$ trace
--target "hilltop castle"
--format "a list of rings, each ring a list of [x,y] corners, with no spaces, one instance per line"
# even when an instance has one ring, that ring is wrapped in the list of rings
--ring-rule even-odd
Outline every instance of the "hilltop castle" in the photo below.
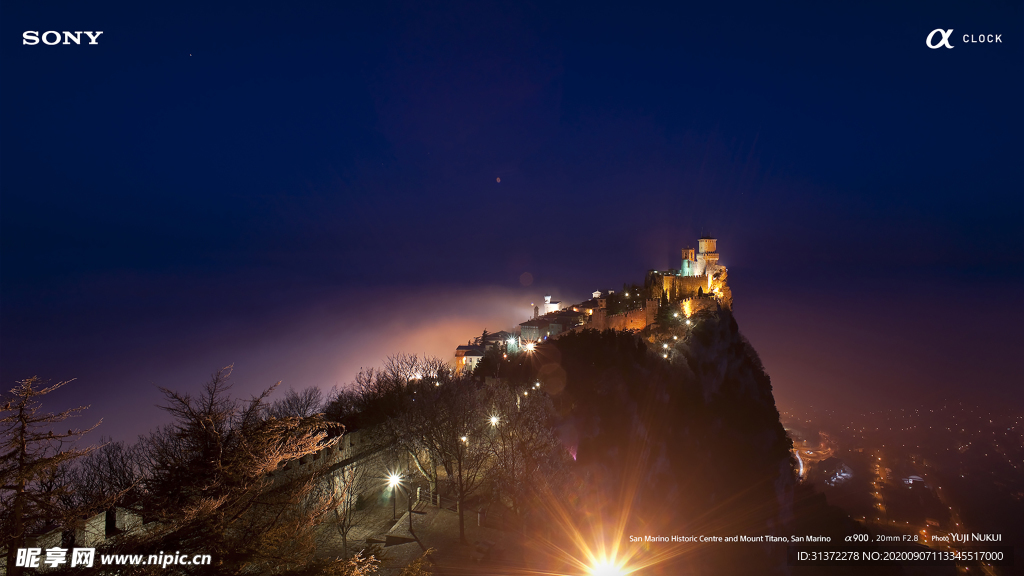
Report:
[[[688,247],[682,250],[681,268],[664,271],[652,270],[648,271],[644,287],[650,291],[650,296],[665,304],[699,296],[715,294],[716,289],[720,297],[725,289],[726,268],[719,264],[719,254],[717,250],[717,240],[709,236],[702,236],[698,241],[698,251]],[[727,307],[731,307],[731,297],[722,303]]]
[[[520,324],[516,334],[502,333],[502,338],[493,342],[477,342],[458,347],[455,356],[456,369],[473,369],[489,348],[500,342],[515,342],[515,346],[525,346],[569,332],[588,329],[603,330],[630,330],[641,331],[658,323],[659,311],[667,311],[686,318],[703,309],[731,308],[732,300],[731,292],[726,282],[727,268],[721,264],[716,239],[709,236],[702,236],[698,241],[698,249],[686,248],[681,251],[681,263],[678,269],[648,271],[642,288],[638,286],[617,293],[613,290],[597,290],[589,300],[565,307],[549,295],[545,297],[543,307],[534,306],[532,318]]]
[[[698,241],[698,249],[686,248],[681,251],[681,263],[678,269],[648,271],[642,288],[638,287],[616,294],[614,290],[595,291],[589,300],[564,308],[546,297],[545,313],[520,324],[520,338],[524,341],[537,341],[569,331],[587,329],[642,330],[656,323],[659,311],[668,308],[687,317],[702,309],[722,307],[731,308],[732,300],[726,281],[727,269],[721,264],[716,239],[709,236],[703,236]]]

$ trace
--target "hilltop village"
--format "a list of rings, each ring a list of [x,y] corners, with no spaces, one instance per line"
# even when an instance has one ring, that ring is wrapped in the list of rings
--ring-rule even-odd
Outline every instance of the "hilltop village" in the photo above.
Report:
[[[219,560],[218,573],[292,573],[293,558],[303,558],[303,573],[424,574],[428,564],[449,575],[506,572],[509,565],[530,573],[564,573],[585,558],[587,542],[600,542],[603,535],[582,533],[573,522],[616,503],[612,487],[625,485],[624,470],[641,490],[629,496],[628,512],[657,521],[629,527],[668,534],[690,518],[743,518],[739,533],[772,535],[793,512],[795,476],[790,455],[792,444],[778,420],[768,376],[731,316],[731,295],[713,238],[701,238],[697,249],[683,249],[679,269],[647,271],[643,284],[593,292],[586,301],[565,305],[548,297],[514,330],[484,334],[456,351],[456,372],[445,359],[399,355],[356,376],[354,383],[324,404],[291,392],[287,403],[263,405],[263,395],[246,404],[231,401],[224,372],[217,372],[198,398],[166,392],[177,417],[173,425],[127,449],[119,444],[108,450],[146,450],[172,462],[143,460],[136,481],[145,489],[89,505],[65,524],[35,523],[21,545],[0,553],[13,566],[13,550],[29,547],[40,555],[68,544],[93,550],[98,558],[146,558],[153,566],[177,561],[179,550],[202,567]],[[701,551],[684,559],[685,569],[668,564],[665,573],[728,573],[691,571],[692,566],[730,566],[740,557],[743,568],[786,560],[784,554],[752,548]],[[623,459],[641,448],[657,455],[657,464]],[[211,436],[208,422],[220,417],[235,427]],[[121,452],[110,452],[108,461],[119,466]],[[97,481],[113,486],[121,477]],[[207,574],[200,569],[175,574]]]
[[[624,286],[622,290],[595,290],[587,300],[569,306],[554,300],[548,294],[540,305],[534,306],[533,317],[519,324],[514,330],[487,333],[456,348],[454,362],[457,370],[474,370],[489,349],[502,346],[506,351],[531,350],[537,343],[569,333],[587,330],[651,331],[657,328],[661,316],[666,314],[689,317],[703,309],[731,308],[732,298],[727,282],[727,269],[721,264],[715,237],[703,236],[698,241],[698,248],[682,248],[680,268],[648,271],[643,285]]]

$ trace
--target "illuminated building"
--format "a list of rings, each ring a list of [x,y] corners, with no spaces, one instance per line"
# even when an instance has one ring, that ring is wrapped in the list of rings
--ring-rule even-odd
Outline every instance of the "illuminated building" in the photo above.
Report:
[[[483,346],[468,344],[458,346],[455,353],[455,366],[457,371],[468,370],[472,372],[483,357],[484,351]]]

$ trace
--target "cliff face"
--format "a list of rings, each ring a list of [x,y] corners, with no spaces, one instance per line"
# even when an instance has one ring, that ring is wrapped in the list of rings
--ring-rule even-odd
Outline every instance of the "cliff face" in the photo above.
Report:
[[[563,441],[576,450],[577,463],[585,478],[582,501],[588,514],[599,514],[604,522],[614,521],[621,510],[627,510],[624,539],[631,535],[738,535],[781,534],[792,513],[795,475],[790,454],[791,444],[779,420],[769,379],[751,345],[742,337],[730,310],[694,315],[692,328],[650,342],[630,333],[589,331],[558,338],[540,371],[564,377],[564,387],[552,396],[561,416]],[[767,564],[781,566],[778,547],[712,545],[700,547],[660,565],[668,573],[681,569],[740,574],[756,565],[763,574]]]

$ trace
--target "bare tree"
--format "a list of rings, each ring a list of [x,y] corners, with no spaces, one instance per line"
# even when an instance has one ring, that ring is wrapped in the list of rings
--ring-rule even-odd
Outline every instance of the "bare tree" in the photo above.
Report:
[[[89,454],[77,461],[77,466],[71,471],[75,500],[79,506],[87,506],[101,503],[137,505],[142,496],[141,487],[144,471],[138,446],[101,438],[101,445]]]
[[[349,557],[348,538],[352,529],[369,515],[370,509],[362,499],[362,495],[379,483],[379,479],[371,473],[372,462],[378,460],[374,458],[350,464],[339,469],[333,470],[328,476],[328,485],[338,503],[333,511],[335,527],[342,539],[343,557]]]
[[[361,442],[370,450],[389,453],[392,458],[398,458],[400,453],[407,455],[430,485],[431,490],[437,490],[438,467],[436,458],[410,428],[411,422],[405,415],[415,405],[417,389],[421,387],[429,388],[449,379],[452,374],[451,367],[442,360],[430,357],[423,358],[415,355],[397,355],[388,358],[382,368],[361,370],[351,387],[336,394],[326,412],[351,431],[362,430]]]
[[[0,527],[3,545],[7,548],[6,565],[11,576],[22,574],[22,568],[15,566],[17,548],[23,547],[27,535],[48,525],[70,525],[77,512],[67,507],[71,494],[70,482],[67,476],[67,465],[72,461],[89,453],[92,448],[75,448],[70,445],[81,436],[96,428],[99,423],[88,429],[69,429],[65,432],[54,430],[55,425],[79,414],[89,406],[73,408],[57,413],[44,413],[39,398],[64,386],[68,381],[46,387],[37,376],[18,382],[3,403],[0,421],[1,450],[0,459],[0,503],[5,511]]]
[[[283,399],[277,400],[270,404],[267,411],[268,415],[275,418],[298,417],[309,417],[324,412],[324,403],[323,394],[320,389],[314,386],[310,386],[300,391],[290,389]]]
[[[458,502],[460,541],[466,543],[464,515],[467,498],[477,490],[485,478],[491,452],[488,419],[481,407],[482,392],[474,381],[465,376],[455,376],[428,382],[417,383],[415,387],[415,397],[408,410],[402,417],[406,419],[405,434],[441,465]]]
[[[521,516],[534,494],[532,487],[542,483],[548,483],[564,463],[566,457],[549,424],[549,419],[553,411],[550,400],[546,395],[535,389],[531,395],[529,389],[516,390],[498,382],[488,388],[485,402],[490,426],[489,432],[492,439],[490,445],[493,464],[492,475],[501,497],[517,516]]]

